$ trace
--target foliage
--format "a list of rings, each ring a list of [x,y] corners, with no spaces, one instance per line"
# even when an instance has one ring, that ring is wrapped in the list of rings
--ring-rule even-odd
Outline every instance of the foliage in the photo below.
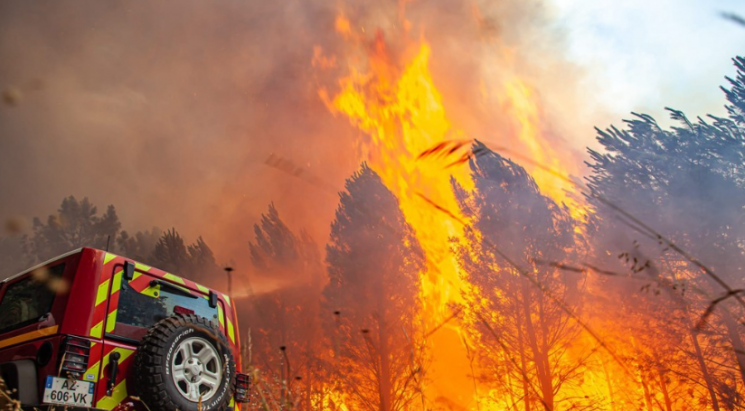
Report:
[[[471,223],[465,229],[463,241],[454,246],[465,278],[471,286],[465,294],[465,325],[476,345],[485,381],[501,390],[502,397],[511,399],[504,405],[511,407],[521,403],[528,409],[532,403],[553,410],[557,403],[567,400],[560,395],[564,385],[575,384],[583,365],[583,352],[570,353],[579,360],[568,364],[565,359],[578,333],[577,325],[556,301],[567,303],[576,313],[581,302],[578,295],[581,277],[562,272],[541,262],[573,260],[575,256],[574,223],[568,211],[541,194],[533,180],[522,167],[476,143],[472,150],[482,154],[469,162],[475,187],[470,193],[453,181],[453,186],[463,214]],[[583,402],[571,399],[571,406],[577,408]]]
[[[117,238],[117,246],[122,254],[137,261],[148,262],[155,248],[163,233],[159,228],[154,227],[150,230],[138,231],[131,237],[127,231],[122,230]]]
[[[595,209],[590,225],[595,244],[595,260],[628,276],[643,275],[647,280],[646,285],[614,278],[597,279],[595,289],[599,290],[597,301],[613,301],[618,309],[608,326],[621,344],[628,344],[629,335],[634,336],[635,348],[627,357],[639,369],[647,409],[657,400],[650,387],[658,379],[663,401],[667,409],[679,407],[687,402],[674,392],[690,385],[691,381],[673,378],[669,375],[696,375],[700,385],[691,394],[712,409],[731,408],[740,401],[732,388],[734,381],[745,382],[745,356],[743,352],[743,328],[735,321],[744,311],[732,298],[723,301],[707,323],[705,333],[698,329],[699,318],[713,300],[723,293],[722,282],[733,288],[742,288],[745,268],[745,134],[742,128],[745,96],[745,60],[737,57],[738,76],[730,81],[731,89],[724,89],[728,102],[729,118],[710,117],[692,122],[680,111],[669,109],[678,126],[664,131],[651,116],[635,114],[635,118],[626,122],[626,129],[611,128],[597,133],[604,152],[590,150],[592,175],[588,178]],[[669,239],[705,265],[711,272],[706,273],[661,241],[662,236]],[[639,221],[654,228],[655,235],[640,229]],[[736,369],[722,361],[736,364]],[[638,221],[628,219],[632,214]]]
[[[324,292],[326,310],[337,312],[335,321],[326,321],[327,332],[334,336],[336,350],[333,361],[335,380],[348,398],[348,405],[355,409],[374,409],[383,411],[406,410],[415,399],[420,379],[422,348],[416,343],[418,302],[418,277],[424,266],[424,256],[411,227],[406,221],[395,197],[385,186],[378,175],[364,163],[360,170],[346,181],[331,229],[326,258],[328,265],[329,283]]]
[[[86,196],[80,202],[72,195],[63,200],[56,214],[49,215],[44,223],[40,218],[33,218],[33,235],[30,240],[31,254],[40,262],[72,250],[85,246],[104,249],[115,240],[121,225],[113,205],[109,205],[103,215],[99,216],[97,207],[92,204]]]
[[[173,228],[164,232],[156,244],[150,257],[144,261],[164,270],[208,285],[213,284],[221,270],[216,261],[213,252],[200,236],[194,244],[187,246],[179,233]]]
[[[274,204],[270,204],[267,214],[262,215],[261,224],[255,226],[255,242],[249,242],[249,249],[255,272],[265,280],[278,283],[279,289],[257,296],[252,296],[252,305],[249,315],[249,322],[252,335],[251,359],[248,366],[260,370],[265,382],[260,388],[263,396],[275,399],[277,403],[290,404],[301,410],[311,410],[319,400],[317,393],[322,391],[326,381],[322,359],[325,343],[319,330],[319,309],[320,295],[323,279],[323,271],[317,245],[305,231],[296,236],[282,221]]]

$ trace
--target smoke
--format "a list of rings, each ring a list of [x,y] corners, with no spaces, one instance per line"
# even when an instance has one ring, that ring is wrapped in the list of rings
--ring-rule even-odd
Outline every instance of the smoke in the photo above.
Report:
[[[6,194],[0,202],[0,216],[29,218],[50,214],[65,195],[86,196],[101,207],[114,203],[126,230],[135,230],[153,227],[177,227],[188,240],[202,234],[220,261],[236,260],[238,267],[249,267],[247,243],[262,211],[273,200],[290,227],[306,229],[320,243],[325,242],[338,197],[334,193],[362,160],[355,141],[362,137],[343,119],[333,117],[317,94],[321,87],[335,88],[355,57],[354,46],[334,30],[337,15],[344,14],[360,37],[371,42],[379,29],[394,55],[405,58],[406,44],[425,39],[433,46],[432,73],[456,128],[469,136],[502,142],[511,124],[503,109],[505,102],[497,93],[504,76],[518,73],[537,89],[551,83],[558,95],[567,96],[563,110],[571,106],[571,76],[557,83],[551,73],[567,64],[560,59],[561,38],[550,26],[551,12],[543,1],[456,2],[300,1],[269,2],[228,0],[219,2],[97,2],[11,1],[0,4],[0,87],[4,96],[0,111],[0,191]],[[330,63],[326,69],[313,66],[314,50],[320,50]],[[296,174],[268,165],[279,157],[295,167]],[[547,108],[543,119],[555,129],[562,129],[552,118],[562,117]],[[330,189],[322,190],[297,174],[311,175]]]

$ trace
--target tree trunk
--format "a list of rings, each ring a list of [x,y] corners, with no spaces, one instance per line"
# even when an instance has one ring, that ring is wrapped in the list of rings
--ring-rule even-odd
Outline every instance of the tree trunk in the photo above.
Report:
[[[379,295],[378,308],[378,313],[379,317],[378,322],[378,345],[380,365],[379,397],[380,403],[380,411],[392,411],[392,378],[389,359],[390,350],[388,346],[386,313],[387,314],[385,303],[382,293]]]
[[[703,377],[712,402],[712,409],[715,411],[720,411],[718,400],[713,385],[712,379],[707,366],[704,360],[700,346],[697,340],[698,332],[691,330],[690,334],[695,350],[696,358],[699,366],[702,372]]]
[[[606,363],[601,358],[601,362],[606,379],[606,382],[608,390],[611,407],[611,411],[615,411],[615,404],[613,387],[607,367]]]
[[[719,411],[720,409],[717,397],[713,385],[712,379],[705,361],[699,344],[697,339],[698,333],[694,328],[690,328],[689,334],[695,349],[696,359],[703,377],[712,402],[712,411]],[[676,272],[670,263],[667,257],[663,256],[665,262],[671,274],[673,281],[678,282]],[[688,318],[689,312],[688,306],[685,310],[686,315]]]
[[[654,411],[653,407],[652,400],[648,385],[645,377],[643,371],[642,372],[640,368],[640,375],[641,383],[643,388],[645,403],[648,411]]]
[[[506,373],[505,371],[507,381],[507,385],[509,393],[510,403],[510,409],[516,409],[515,404],[516,406],[515,398],[512,381],[511,374],[507,368],[509,367],[505,367],[506,369]]]
[[[745,348],[739,334],[739,326],[737,322],[727,310],[721,309],[722,315],[732,347],[734,351],[740,373],[740,377],[745,384]]]
[[[306,354],[308,360],[306,368],[306,379],[305,383],[306,387],[305,403],[306,405],[304,409],[308,411],[312,410],[312,382],[311,363],[312,359],[309,350]]]
[[[520,356],[520,364],[521,378],[523,389],[523,398],[525,411],[531,411],[531,402],[530,383],[528,379],[526,365],[525,345],[524,342],[523,327],[522,316],[519,307],[515,307],[515,316],[517,321],[518,339],[518,345]]]
[[[665,403],[665,407],[666,411],[672,411],[672,404],[667,387],[667,384],[665,376],[662,370],[658,366],[657,370],[660,381],[660,387],[663,394],[664,401]]]
[[[528,341],[533,352],[533,357],[536,368],[539,383],[541,390],[541,396],[542,404],[546,411],[553,411],[554,407],[553,400],[553,391],[552,380],[550,372],[545,365],[548,363],[547,357],[547,353],[543,352],[539,347],[537,334],[530,314],[530,305],[531,303],[529,286],[527,281],[523,281],[523,299],[524,317],[526,324],[526,332]]]

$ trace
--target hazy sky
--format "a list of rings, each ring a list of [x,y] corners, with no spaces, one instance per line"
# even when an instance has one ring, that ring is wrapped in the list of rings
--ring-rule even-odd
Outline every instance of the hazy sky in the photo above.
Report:
[[[745,17],[745,0],[553,0],[559,16],[555,23],[568,35],[567,58],[589,69],[584,81],[587,88],[598,90],[598,102],[605,105],[610,112],[624,116],[630,111],[641,111],[653,114],[657,117],[668,117],[661,112],[666,105],[682,110],[692,117],[712,112],[722,114],[723,95],[717,87],[725,83],[724,75],[732,76],[735,71],[731,62],[732,57],[745,54],[745,27],[721,17],[721,12],[732,12]]]

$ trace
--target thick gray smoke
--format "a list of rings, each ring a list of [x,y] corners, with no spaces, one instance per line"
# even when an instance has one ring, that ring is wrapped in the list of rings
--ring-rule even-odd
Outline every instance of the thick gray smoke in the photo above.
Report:
[[[542,1],[459,2],[295,1],[276,2],[227,0],[218,2],[188,1],[173,2],[85,1],[66,3],[51,1],[5,1],[0,4],[0,85],[3,96],[0,112],[0,217],[21,219],[29,229],[31,217],[52,214],[64,196],[88,197],[100,207],[114,203],[126,230],[177,227],[188,240],[202,234],[222,261],[234,260],[247,267],[247,242],[251,237],[251,227],[273,200],[290,226],[307,229],[320,243],[325,241],[337,198],[333,193],[362,160],[354,148],[359,135],[343,118],[334,118],[317,95],[322,85],[334,91],[338,78],[348,73],[344,56],[351,47],[334,29],[335,18],[343,12],[356,30],[364,30],[372,41],[377,30],[382,32],[394,55],[408,41],[424,38],[433,45],[432,72],[455,122],[474,137],[501,138],[485,135],[504,124],[504,115],[481,103],[483,85],[478,80],[504,64],[503,46],[515,51],[510,63],[539,84],[547,67],[564,63],[554,57],[558,38],[543,27],[548,15]],[[271,154],[320,179],[332,190],[323,190],[265,163]],[[321,46],[325,55],[337,57],[337,66],[322,71],[312,65],[315,46]],[[407,32],[402,27],[405,19],[411,24]]]

